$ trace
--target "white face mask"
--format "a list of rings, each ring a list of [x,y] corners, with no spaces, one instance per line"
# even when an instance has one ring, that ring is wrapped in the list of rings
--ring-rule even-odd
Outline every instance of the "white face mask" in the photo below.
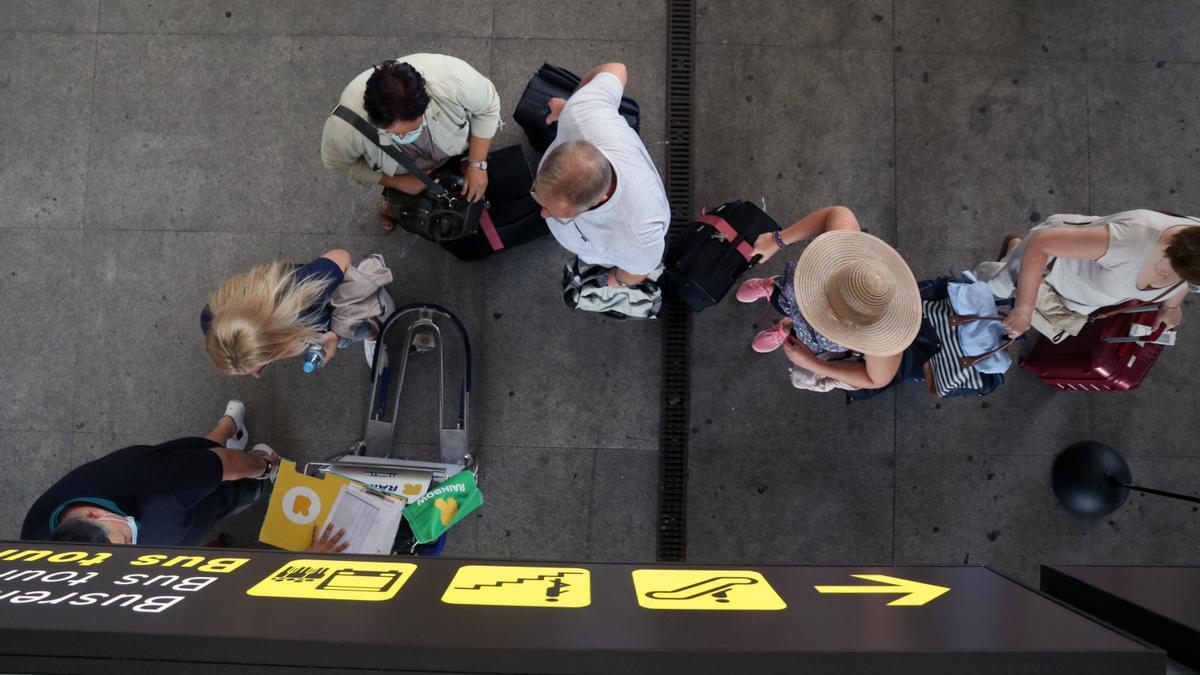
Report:
[[[137,544],[138,524],[134,517],[130,516],[123,517],[125,518],[113,517],[108,517],[96,518],[96,520],[108,520],[128,523],[131,533],[131,537],[130,544]]]

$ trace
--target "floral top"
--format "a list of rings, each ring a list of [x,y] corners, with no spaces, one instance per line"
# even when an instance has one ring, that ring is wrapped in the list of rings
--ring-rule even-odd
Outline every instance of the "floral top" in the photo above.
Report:
[[[786,267],[783,275],[774,277],[773,281],[776,292],[773,301],[778,309],[793,321],[792,332],[795,337],[817,355],[829,352],[849,352],[848,348],[830,340],[819,333],[805,320],[800,311],[796,299],[792,281],[795,275],[796,262],[791,262]]]

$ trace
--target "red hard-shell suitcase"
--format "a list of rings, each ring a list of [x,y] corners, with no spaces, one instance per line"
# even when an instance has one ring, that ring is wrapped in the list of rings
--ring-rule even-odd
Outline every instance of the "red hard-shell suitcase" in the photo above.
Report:
[[[1134,323],[1151,326],[1157,315],[1157,307],[1145,311],[1117,314],[1085,325],[1078,335],[1054,344],[1044,339],[1039,341],[1021,365],[1057,390],[1111,391],[1131,391],[1139,386],[1163,350],[1163,345],[1127,341],[1115,343],[1111,340],[1127,338]],[[1157,339],[1161,327],[1145,340],[1150,341]]]

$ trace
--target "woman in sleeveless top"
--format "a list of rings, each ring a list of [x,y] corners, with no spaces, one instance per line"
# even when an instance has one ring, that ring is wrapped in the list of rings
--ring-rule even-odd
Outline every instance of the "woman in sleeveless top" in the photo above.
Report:
[[[889,385],[898,370],[903,352],[917,335],[921,320],[921,305],[916,280],[899,253],[878,238],[861,231],[857,218],[846,207],[832,206],[815,211],[780,232],[760,235],[753,250],[765,261],[784,248],[808,239],[813,239],[796,262],[790,263],[781,277],[748,279],[737,290],[738,301],[749,303],[766,298],[785,318],[755,337],[751,347],[762,354],[782,347],[792,366],[792,380],[796,387],[821,391],[833,389],[875,389]]]
[[[1066,214],[1055,215],[1035,227],[1023,241],[1014,235],[1006,236],[1000,261],[982,263],[975,269],[976,278],[987,283],[996,297],[1015,297],[1015,305],[1003,325],[1012,338],[1029,330],[1042,277],[1061,298],[1065,308],[1082,315],[1131,300],[1163,302],[1156,320],[1171,330],[1182,322],[1181,305],[1191,284],[1200,284],[1200,221],[1150,210],[1132,210],[1101,217]]]

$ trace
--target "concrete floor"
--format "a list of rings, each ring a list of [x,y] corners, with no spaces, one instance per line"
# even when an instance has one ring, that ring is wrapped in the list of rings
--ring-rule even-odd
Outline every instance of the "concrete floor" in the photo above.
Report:
[[[436,301],[462,314],[476,348],[474,429],[487,505],[451,535],[451,556],[648,562],[655,555],[660,327],[570,314],[557,299],[562,250],[550,239],[467,265],[409,234],[382,234],[373,215],[376,193],[323,170],[318,152],[321,123],[347,81],[373,62],[422,50],[460,55],[495,81],[508,121],[495,147],[521,142],[510,115],[525,81],[544,60],[582,72],[604,60],[628,63],[647,143],[664,140],[665,3],[525,0],[376,1],[254,0],[0,0],[0,308],[0,341],[8,348],[0,384],[0,440],[10,468],[0,479],[1,537],[16,537],[21,516],[37,494],[71,467],[119,447],[206,432],[231,396],[247,401],[253,435],[301,461],[321,459],[360,437],[368,392],[357,350],[310,378],[291,363],[270,368],[259,381],[215,374],[201,349],[196,313],[222,278],[271,259],[305,260],[333,247],[384,253],[398,277],[391,291],[399,302]],[[1188,0],[799,0],[699,0],[694,167],[697,200],[759,199],[784,224],[830,202],[851,206],[869,230],[896,244],[921,279],[969,267],[995,253],[1000,237],[1056,212],[1106,213],[1140,206],[1200,213],[1193,193],[1200,156],[1200,8]],[[1192,437],[1197,394],[1188,377],[1200,360],[1194,312],[1141,391],[1127,394],[1057,394],[1021,371],[991,397],[933,402],[917,385],[848,407],[841,396],[791,390],[782,354],[752,354],[748,340],[772,319],[769,310],[730,303],[696,317],[694,335],[689,560],[758,563],[985,563],[1032,584],[1039,563],[1200,563],[1200,514],[1191,506],[1139,496],[1110,518],[1083,520],[1058,509],[1047,484],[1052,456],[1068,443],[1090,437],[1125,451],[1139,482],[1195,494],[1200,457]],[[415,425],[397,436],[397,447],[418,457],[433,452],[432,400],[427,396],[408,411]],[[225,525],[235,545],[252,545],[262,513],[259,509]]]

